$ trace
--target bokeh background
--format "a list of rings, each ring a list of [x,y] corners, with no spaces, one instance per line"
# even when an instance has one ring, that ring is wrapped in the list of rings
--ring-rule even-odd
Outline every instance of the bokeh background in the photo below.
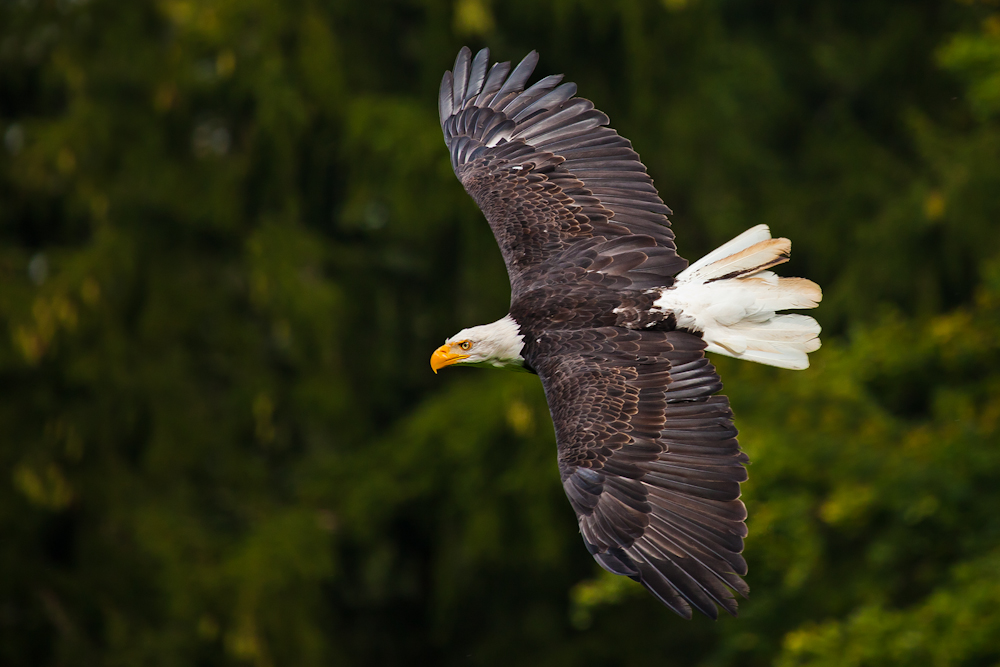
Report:
[[[970,0],[548,0],[6,0],[0,14],[0,665],[364,665],[983,666],[1000,664],[1000,5]],[[540,75],[562,71],[635,143],[673,215],[680,251],[693,259],[759,222],[795,242],[785,275],[805,275],[824,286],[824,344],[807,372],[788,372],[717,358],[753,466],[745,490],[751,591],[738,619],[681,621],[630,581],[603,574],[585,550],[558,481],[552,428],[537,378],[469,368],[431,374],[427,357],[446,335],[505,314],[509,295],[503,264],[486,224],[451,172],[438,127],[436,99],[440,77],[464,43],[510,61],[538,48]]]

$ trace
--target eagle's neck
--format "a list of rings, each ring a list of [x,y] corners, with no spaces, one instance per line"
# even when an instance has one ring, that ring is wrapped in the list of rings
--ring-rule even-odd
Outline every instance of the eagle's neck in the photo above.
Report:
[[[481,344],[489,350],[489,354],[482,364],[498,368],[503,368],[513,370],[524,370],[525,360],[522,354],[524,346],[522,333],[516,320],[508,314],[504,317],[492,323],[475,327],[476,332]]]

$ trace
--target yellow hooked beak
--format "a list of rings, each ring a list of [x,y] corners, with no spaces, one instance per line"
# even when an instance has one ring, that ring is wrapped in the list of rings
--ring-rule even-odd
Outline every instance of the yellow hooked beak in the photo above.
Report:
[[[450,365],[469,357],[471,355],[453,352],[451,344],[445,344],[438,348],[432,355],[430,360],[430,364],[435,374],[443,367]]]

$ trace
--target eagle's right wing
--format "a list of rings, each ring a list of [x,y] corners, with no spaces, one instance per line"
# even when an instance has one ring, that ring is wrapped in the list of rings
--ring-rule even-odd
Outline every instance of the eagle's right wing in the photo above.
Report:
[[[440,120],[455,173],[485,214],[502,251],[515,299],[549,271],[549,263],[570,260],[578,243],[597,237],[609,241],[630,236],[628,255],[618,252],[614,268],[603,268],[600,260],[594,270],[612,274],[618,287],[637,289],[669,286],[688,263],[677,255],[665,207],[631,143],[606,126],[609,119],[588,100],[574,97],[576,84],[559,84],[563,76],[548,76],[526,90],[524,86],[539,59],[532,51],[511,73],[509,63],[497,63],[487,72],[490,51],[482,49],[473,60],[468,48],[461,49],[453,70],[445,73],[439,95]]]
[[[696,336],[678,331],[666,332],[604,328],[587,330],[546,332],[529,347],[528,358],[542,379],[555,427],[562,483],[575,512],[587,548],[606,570],[636,579],[675,612],[690,619],[692,607],[715,619],[718,605],[735,616],[737,604],[732,591],[747,595],[746,564],[742,556],[746,511],[740,497],[739,483],[746,480],[745,455],[739,450],[727,397],[714,395],[722,386],[714,368],[704,356],[704,342]]]

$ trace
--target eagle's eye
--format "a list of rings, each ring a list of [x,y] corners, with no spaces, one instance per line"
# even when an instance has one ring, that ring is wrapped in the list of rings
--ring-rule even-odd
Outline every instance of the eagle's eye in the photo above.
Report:
[[[469,340],[465,340],[458,343],[459,348],[464,351],[468,351],[471,348],[472,344]]]

